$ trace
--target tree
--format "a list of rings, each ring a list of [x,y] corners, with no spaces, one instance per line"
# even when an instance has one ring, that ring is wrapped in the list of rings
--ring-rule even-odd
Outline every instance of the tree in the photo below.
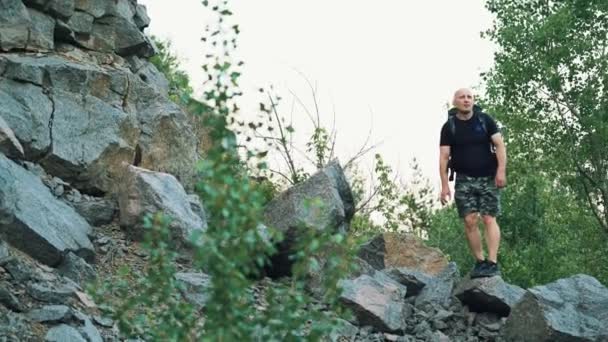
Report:
[[[569,189],[585,201],[601,228],[608,234],[608,29],[608,3],[604,0],[566,0],[562,1],[542,0],[489,0],[486,7],[497,16],[494,26],[485,34],[500,46],[495,58],[495,67],[486,77],[489,101],[495,106],[500,118],[514,135],[507,135],[507,144],[517,141],[510,150],[510,157],[535,162],[530,167],[534,172],[541,173],[567,185]]]

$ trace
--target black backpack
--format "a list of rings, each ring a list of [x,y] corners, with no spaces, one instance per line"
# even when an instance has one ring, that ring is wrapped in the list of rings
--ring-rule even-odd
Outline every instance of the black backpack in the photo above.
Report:
[[[487,124],[486,122],[487,118],[487,114],[483,113],[481,107],[474,105],[473,110],[474,114],[483,130],[486,135],[488,134]],[[448,118],[447,120],[448,128],[453,137],[456,133],[456,125],[455,120],[456,120],[455,116],[458,112],[457,108],[453,108],[448,111]],[[453,181],[455,171],[453,167],[453,163],[450,155],[448,162],[449,181]],[[491,144],[492,152],[495,153],[495,148]]]

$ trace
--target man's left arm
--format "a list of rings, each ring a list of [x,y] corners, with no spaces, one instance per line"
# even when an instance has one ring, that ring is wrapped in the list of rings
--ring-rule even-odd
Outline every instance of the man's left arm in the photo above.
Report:
[[[498,163],[497,171],[495,179],[496,186],[499,188],[506,186],[506,166],[507,162],[506,149],[501,133],[497,132],[491,136],[491,140],[494,145],[496,149],[496,155]]]

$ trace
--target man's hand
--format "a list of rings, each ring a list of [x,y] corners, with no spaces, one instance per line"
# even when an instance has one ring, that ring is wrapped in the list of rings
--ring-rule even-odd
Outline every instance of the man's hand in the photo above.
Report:
[[[495,183],[498,188],[504,188],[506,185],[506,173],[504,170],[500,170],[496,172]]]
[[[444,205],[445,205],[451,197],[451,192],[449,186],[443,186],[442,189],[440,196],[440,200],[443,206]]]

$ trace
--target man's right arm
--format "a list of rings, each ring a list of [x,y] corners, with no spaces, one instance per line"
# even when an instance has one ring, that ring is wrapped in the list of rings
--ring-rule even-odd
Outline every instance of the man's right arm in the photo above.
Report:
[[[440,167],[441,187],[441,192],[440,199],[442,204],[445,204],[450,197],[450,191],[448,177],[448,171],[447,167],[450,154],[450,145],[441,145],[440,148],[440,158],[439,163]]]

